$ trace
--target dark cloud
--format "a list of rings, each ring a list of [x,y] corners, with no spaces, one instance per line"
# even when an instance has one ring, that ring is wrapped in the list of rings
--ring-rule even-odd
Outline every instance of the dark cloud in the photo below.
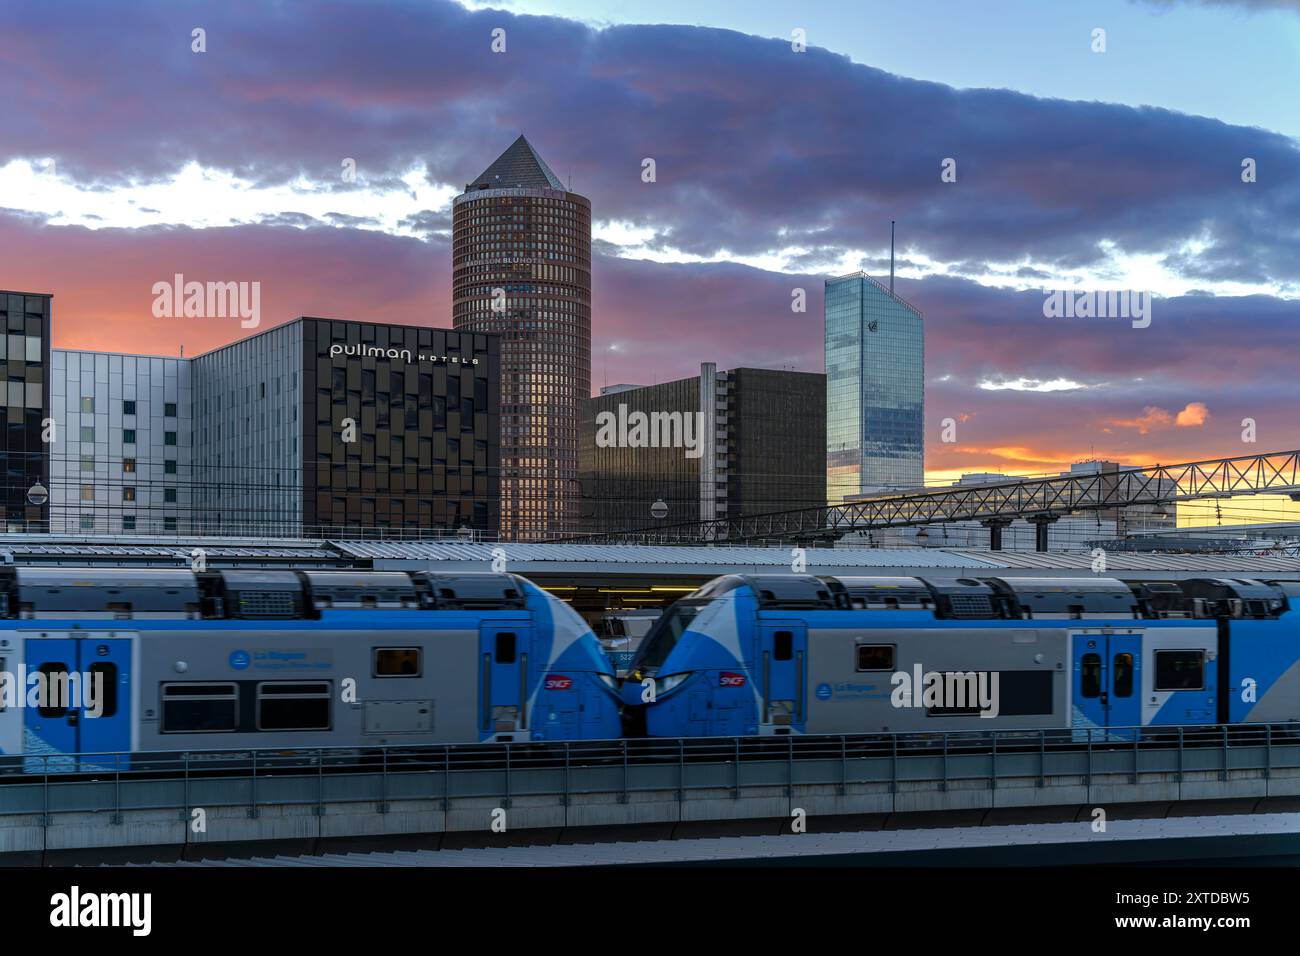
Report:
[[[1300,425],[1294,420],[1294,343],[1300,339],[1300,304],[1263,297],[1184,297],[1154,302],[1151,327],[1137,330],[1123,320],[1043,318],[1043,293],[998,290],[963,279],[898,280],[897,290],[925,312],[928,413],[931,465],[979,470],[1002,462],[1071,461],[1095,451],[1134,460],[1187,460],[1241,451],[1238,422],[1247,415],[1258,420],[1261,448],[1300,448]],[[177,227],[130,230],[43,226],[21,216],[0,215],[0,247],[8,251],[1,286],[54,293],[55,346],[175,355],[182,343],[190,356],[247,335],[233,320],[158,320],[151,316],[152,284],[179,272],[196,281],[261,281],[264,329],[301,314],[450,327],[450,247],[446,238],[403,239],[374,231],[292,224],[196,229]],[[593,384],[664,382],[697,374],[700,363],[821,371],[823,358],[822,275],[787,276],[733,264],[663,264],[597,255],[594,260]],[[1212,416],[1205,428],[1157,428],[1144,435],[1108,423],[1140,418],[1149,406],[1176,413],[1191,402],[1205,402]],[[1067,379],[1089,387],[1065,392],[987,391],[980,383]],[[959,419],[959,445],[945,445],[937,439],[944,417]],[[807,312],[791,311],[792,291],[805,290]]]
[[[302,175],[340,190],[340,163],[350,157],[368,182],[389,183],[412,162],[423,159],[435,181],[462,186],[523,130],[563,178],[592,198],[597,218],[624,220],[655,231],[650,248],[675,247],[696,255],[750,255],[803,246],[800,268],[824,269],[847,250],[882,247],[890,218],[899,220],[900,256],[911,250],[943,262],[1013,262],[1032,257],[1050,269],[1085,268],[1102,262],[1105,242],[1131,253],[1157,254],[1191,277],[1282,281],[1300,279],[1300,151],[1286,136],[1159,109],[1042,99],[1006,90],[964,90],[898,77],[817,48],[797,55],[786,42],[687,26],[617,26],[599,31],[563,19],[464,9],[442,0],[189,4],[151,0],[125,5],[69,0],[57,8],[9,4],[0,10],[0,94],[8,117],[0,157],[55,155],[62,173],[103,187],[166,175],[190,159],[273,184]],[[208,53],[190,52],[190,31],[197,22],[207,30]],[[1259,182],[1242,184],[1240,163],[1247,156],[1258,162]],[[947,157],[957,160],[957,183],[940,182],[940,164]],[[506,29],[507,53],[491,53],[491,30]],[[657,182],[641,182],[643,159],[656,160]],[[1173,253],[1192,237],[1206,244],[1197,254]]]
[[[1015,274],[1046,289],[1055,270],[1096,266],[1106,244],[1151,255],[1206,286],[1221,280],[1300,281],[1300,167],[1296,144],[1277,134],[1163,110],[1041,99],[1003,90],[960,90],[891,75],[819,49],[795,55],[787,43],[688,26],[617,26],[599,32],[566,20],[467,10],[439,0],[184,3],[150,0],[124,5],[68,0],[57,5],[0,5],[0,102],[4,103],[0,158],[56,156],[60,174],[99,192],[167,176],[191,160],[274,185],[305,177],[339,192],[397,181],[413,161],[427,162],[433,181],[463,186],[523,130],[562,177],[592,199],[596,217],[654,230],[651,248],[677,247],[699,255],[755,255],[796,246],[798,275],[781,275],[730,263],[673,265],[621,258],[617,246],[595,243],[592,383],[664,381],[696,374],[700,363],[821,370],[823,273],[847,253],[871,248],[861,266],[883,275],[889,219],[899,220],[898,268],[930,258],[978,276],[989,262],[1036,261]],[[941,276],[897,284],[926,314],[930,465],[978,470],[1001,461],[1059,463],[1092,454],[1169,461],[1241,452],[1239,420],[1256,418],[1263,448],[1300,446],[1294,415],[1294,346],[1300,331],[1300,304],[1266,297],[1225,298],[1201,293],[1156,302],[1150,329],[1115,320],[1043,318],[1041,291],[1015,292]],[[55,292],[56,345],[191,355],[247,334],[236,324],[152,319],[151,284],[179,272],[196,279],[262,281],[264,327],[303,314],[449,326],[449,214],[414,205],[402,222],[418,239],[353,228],[370,220],[333,215],[334,227],[293,209],[269,209],[257,225],[220,229],[50,227],[31,214],[0,209],[1,286]],[[981,382],[1074,381],[1084,387],[1059,392],[987,391]],[[1198,401],[1210,410],[1205,426],[1176,428],[1177,412]],[[936,442],[944,417],[960,421],[957,445]],[[208,53],[190,52],[190,29],[206,28]],[[508,53],[490,53],[491,29],[506,28]],[[1259,182],[1241,183],[1242,158],[1258,161]],[[957,183],[939,182],[943,158],[957,159]],[[341,161],[356,159],[358,183],[342,182]],[[806,290],[807,312],[791,312],[792,290]],[[657,182],[640,180],[645,157],[656,159]],[[1155,422],[1144,436],[1119,422]]]

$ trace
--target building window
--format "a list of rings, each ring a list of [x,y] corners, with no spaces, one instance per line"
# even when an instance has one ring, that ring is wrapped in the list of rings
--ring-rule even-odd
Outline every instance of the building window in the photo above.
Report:
[[[168,503],[175,503],[177,500],[177,489],[173,488],[166,488],[164,491],[164,501]]]
[[[177,433],[174,431],[166,431],[164,434],[164,441],[166,446],[177,446]]]
[[[80,426],[80,440],[83,442],[93,442],[95,439],[95,430],[94,426]]]
[[[81,500],[86,501],[94,501],[94,485],[83,484],[81,487]]]
[[[81,515],[79,524],[80,530],[94,530],[94,518],[90,515]]]
[[[136,406],[136,400],[123,400],[123,415],[137,415]]]
[[[164,408],[164,413],[165,417],[177,417],[177,403],[165,403]]]
[[[123,458],[123,473],[136,473],[136,458]]]
[[[133,486],[124,486],[122,489],[122,500],[132,502],[136,501],[136,488]]]
[[[174,459],[167,459],[165,462],[165,474],[173,474],[173,475],[177,473],[177,461]]]
[[[173,531],[177,530],[177,517],[164,517],[164,530],[169,531]]]
[[[95,467],[94,455],[83,455],[80,456],[80,470],[84,472],[89,471],[93,472]]]
[[[94,413],[94,397],[82,397],[80,407],[82,413]]]
[[[136,444],[136,431],[133,429],[123,429],[123,440],[124,444]]]
[[[131,515],[123,516],[122,523],[123,530],[135,530],[136,526],[136,517]]]

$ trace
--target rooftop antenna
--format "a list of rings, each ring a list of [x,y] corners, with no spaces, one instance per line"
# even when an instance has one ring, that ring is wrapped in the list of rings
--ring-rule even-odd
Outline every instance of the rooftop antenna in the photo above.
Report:
[[[892,295],[894,292],[894,270],[895,272],[894,233],[895,221],[891,219],[891,248],[889,290]]]

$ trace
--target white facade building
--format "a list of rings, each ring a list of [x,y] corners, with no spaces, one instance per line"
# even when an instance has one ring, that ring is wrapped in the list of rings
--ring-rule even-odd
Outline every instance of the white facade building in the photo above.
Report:
[[[51,405],[55,428],[50,467],[50,527],[53,532],[140,533],[190,530],[192,472],[191,365],[186,359],[58,349],[51,349]]]

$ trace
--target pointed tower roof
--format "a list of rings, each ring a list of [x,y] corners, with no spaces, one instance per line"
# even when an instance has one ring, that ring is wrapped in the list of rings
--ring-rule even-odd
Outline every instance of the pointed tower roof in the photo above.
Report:
[[[525,137],[521,134],[508,149],[499,156],[484,172],[466,187],[466,192],[486,188],[512,188],[516,187],[566,189],[564,185],[552,171]]]

